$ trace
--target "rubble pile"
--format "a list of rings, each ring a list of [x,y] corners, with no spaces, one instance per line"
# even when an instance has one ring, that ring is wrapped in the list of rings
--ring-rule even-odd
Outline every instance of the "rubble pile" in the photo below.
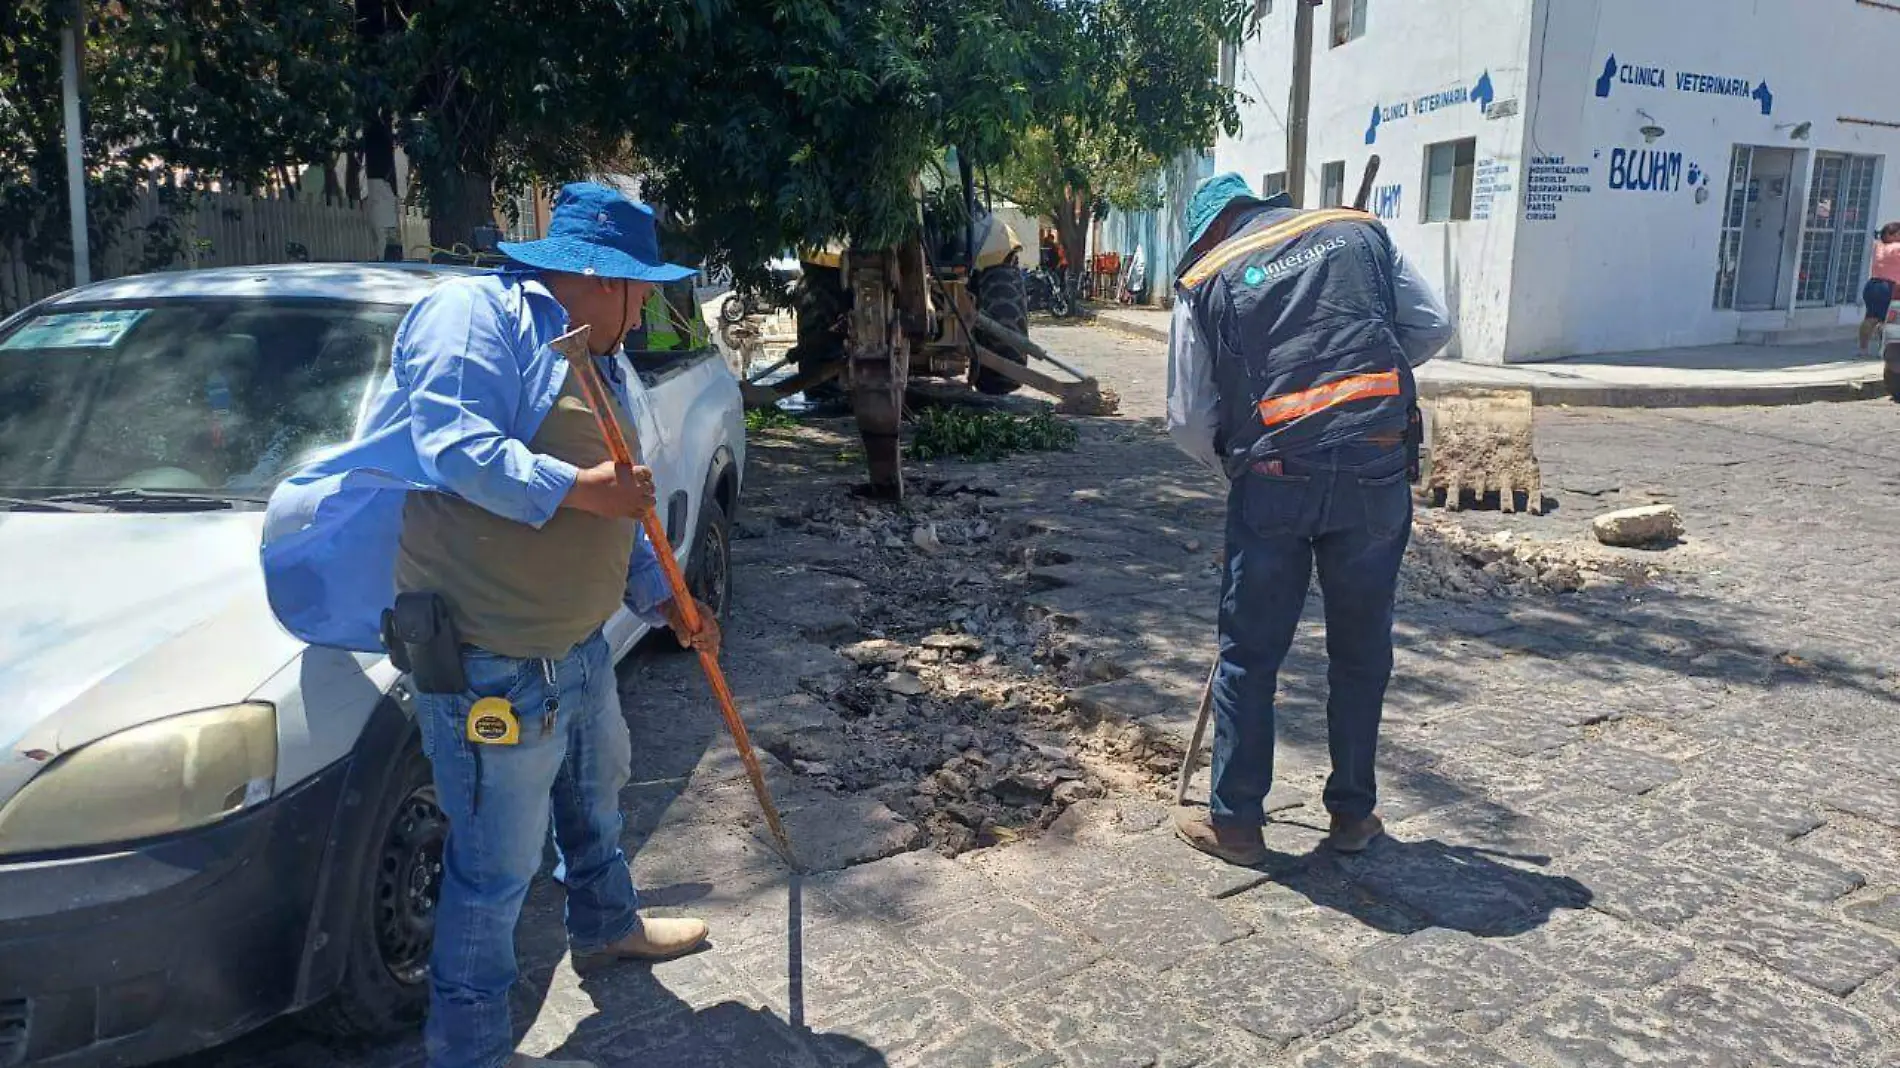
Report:
[[[1408,600],[1561,594],[1621,585],[1639,584],[1658,577],[1660,570],[1603,551],[1588,543],[1535,540],[1504,531],[1487,535],[1467,529],[1454,519],[1435,512],[1419,512],[1401,578],[1399,598]]]
[[[793,768],[839,790],[872,794],[923,828],[933,847],[947,855],[1000,842],[1048,825],[1076,800],[1102,796],[1105,790],[1069,747],[1057,688],[1049,682],[1018,681],[1019,672],[974,633],[937,631],[910,642],[876,637],[846,645],[838,651],[855,669],[846,677],[810,681],[809,687],[841,720],[830,744],[782,746],[768,738],[765,747]],[[998,623],[995,632],[1007,633],[1021,624]]]

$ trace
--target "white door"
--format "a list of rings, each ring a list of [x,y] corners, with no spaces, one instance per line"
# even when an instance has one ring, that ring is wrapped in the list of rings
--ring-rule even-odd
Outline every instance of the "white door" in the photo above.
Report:
[[[1735,307],[1742,310],[1762,310],[1785,306],[1782,287],[1795,160],[1794,149],[1753,148],[1752,171],[1747,184]]]

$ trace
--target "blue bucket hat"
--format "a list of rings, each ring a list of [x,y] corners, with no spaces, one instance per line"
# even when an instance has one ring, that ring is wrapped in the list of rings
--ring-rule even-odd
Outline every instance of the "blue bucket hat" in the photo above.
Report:
[[[1235,202],[1266,203],[1255,195],[1245,179],[1239,173],[1227,172],[1204,180],[1198,185],[1189,203],[1184,220],[1189,245],[1197,243],[1226,208]]]
[[[662,283],[684,279],[697,273],[693,268],[667,263],[661,260],[653,211],[600,184],[582,182],[565,185],[556,197],[546,237],[531,242],[502,242],[496,246],[501,253],[526,267],[604,278]]]

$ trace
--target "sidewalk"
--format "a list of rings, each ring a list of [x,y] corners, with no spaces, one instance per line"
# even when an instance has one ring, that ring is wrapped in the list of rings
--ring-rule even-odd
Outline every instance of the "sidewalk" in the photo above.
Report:
[[[1444,359],[1431,361],[1417,371],[1421,394],[1429,397],[1464,388],[1530,389],[1537,405],[1644,408],[1777,405],[1873,399],[1884,395],[1881,361],[1856,359],[1850,342],[1795,346],[1725,345],[1594,356],[1543,363],[1499,366]]]
[[[1421,394],[1428,397],[1468,388],[1529,389],[1537,405],[1646,408],[1769,405],[1864,400],[1884,396],[1881,361],[1857,359],[1851,341],[1799,346],[1724,345],[1593,356],[1541,363],[1498,366],[1438,358],[1417,372]],[[1166,342],[1171,314],[1162,310],[1113,307],[1095,309],[1097,324],[1137,337]]]

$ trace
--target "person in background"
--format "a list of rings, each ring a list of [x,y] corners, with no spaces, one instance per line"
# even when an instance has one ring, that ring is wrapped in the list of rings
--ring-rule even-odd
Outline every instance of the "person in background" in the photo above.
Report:
[[[1262,201],[1237,173],[1209,178],[1196,190],[1185,221],[1191,248],[1177,272],[1177,299],[1171,331],[1168,425],[1177,447],[1229,481],[1225,569],[1218,619],[1219,659],[1212,687],[1215,728],[1209,808],[1204,815],[1185,808],[1176,815],[1177,833],[1192,846],[1230,863],[1251,867],[1266,860],[1264,801],[1273,779],[1276,679],[1302,614],[1315,567],[1324,597],[1328,667],[1327,722],[1332,771],[1322,797],[1332,821],[1325,844],[1342,853],[1361,852],[1383,832],[1376,808],[1375,758],[1384,694],[1393,670],[1393,598],[1413,515],[1404,436],[1417,395],[1411,369],[1434,355],[1453,335],[1450,316],[1438,295],[1401,255],[1376,217],[1352,210],[1297,211],[1283,193]]]
[[[1882,226],[1873,254],[1870,277],[1863,289],[1863,299],[1866,311],[1859,335],[1859,352],[1864,357],[1870,354],[1869,346],[1883,327],[1900,282],[1900,221]]]

